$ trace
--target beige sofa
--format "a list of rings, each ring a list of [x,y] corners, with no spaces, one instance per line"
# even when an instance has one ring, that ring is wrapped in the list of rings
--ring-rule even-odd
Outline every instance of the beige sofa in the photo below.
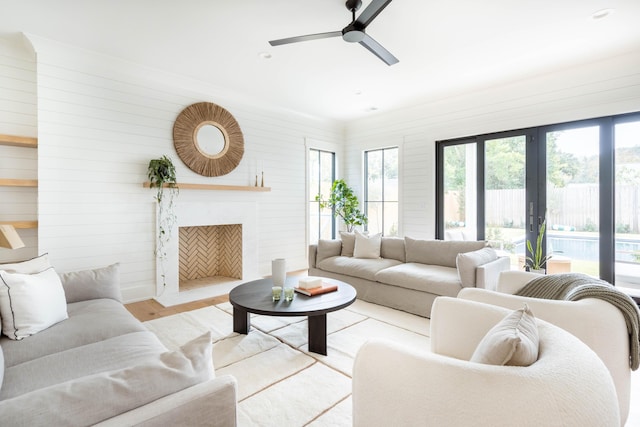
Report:
[[[349,283],[356,288],[359,299],[405,311],[430,318],[431,307],[435,298],[441,295],[455,297],[463,287],[476,287],[494,289],[500,272],[510,268],[509,257],[500,257],[482,241],[458,241],[422,240],[410,238],[382,237],[379,246],[379,256],[364,257],[358,256],[357,242],[354,236],[342,232],[342,240],[320,240],[317,245],[309,245],[309,275],[333,278]]]
[[[23,263],[0,265],[0,305],[4,335],[0,340],[0,424],[16,426],[89,425],[99,424],[119,426],[126,425],[164,426],[169,425],[207,425],[236,426],[236,381],[230,376],[215,377],[211,355],[211,335],[207,334],[170,353],[152,332],[130,314],[120,301],[118,264],[95,270],[56,275],[51,273],[47,258],[43,256]],[[40,284],[47,288],[63,285],[62,320],[38,332],[25,332],[24,313],[28,307],[22,306],[20,291],[43,278],[48,280]],[[52,296],[47,304],[55,306],[57,297]],[[12,314],[5,316],[7,307],[11,307]]]

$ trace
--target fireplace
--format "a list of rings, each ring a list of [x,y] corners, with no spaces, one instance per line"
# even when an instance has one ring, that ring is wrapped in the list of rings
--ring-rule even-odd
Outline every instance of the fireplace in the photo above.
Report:
[[[167,255],[163,272],[161,263],[157,262],[156,284],[157,290],[156,299],[165,306],[169,306],[225,294],[238,284],[258,278],[258,258],[257,207],[255,202],[201,202],[187,200],[192,195],[182,193],[176,205],[177,224],[166,247]]]
[[[179,291],[186,290],[205,285],[209,282],[215,284],[227,281],[233,281],[242,279],[242,224],[237,224],[223,225],[179,227]]]

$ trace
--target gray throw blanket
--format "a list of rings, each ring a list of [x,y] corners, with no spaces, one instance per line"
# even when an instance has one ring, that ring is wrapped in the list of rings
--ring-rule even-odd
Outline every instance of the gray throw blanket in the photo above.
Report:
[[[567,273],[563,274],[544,275],[534,279],[528,283],[515,294],[520,296],[555,300],[576,301],[586,298],[596,298],[601,299],[617,307],[623,313],[629,335],[630,345],[630,366],[633,371],[637,370],[640,365],[640,312],[636,303],[630,296],[618,290],[608,282],[579,273]]]

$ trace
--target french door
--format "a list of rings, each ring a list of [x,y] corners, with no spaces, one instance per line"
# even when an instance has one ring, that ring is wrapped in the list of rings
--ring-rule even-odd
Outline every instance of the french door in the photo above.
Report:
[[[546,267],[549,273],[580,272],[622,284],[640,290],[640,257],[640,113],[630,114],[484,135],[437,143],[437,186],[436,237],[442,239],[488,240],[495,248],[510,256],[513,269],[522,269],[527,256],[526,241],[536,242],[537,234],[544,222],[543,252],[550,257]]]

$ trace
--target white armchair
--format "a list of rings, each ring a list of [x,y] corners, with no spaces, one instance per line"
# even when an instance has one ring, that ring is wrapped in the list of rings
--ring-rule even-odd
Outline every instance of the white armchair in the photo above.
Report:
[[[447,297],[438,297],[434,303],[431,321],[431,353],[426,349],[408,348],[388,341],[370,340],[357,353],[353,373],[353,426],[436,426],[440,427],[489,426],[616,426],[620,423],[615,390],[611,377],[601,360],[582,342],[567,332],[544,321],[539,321],[540,351],[538,361],[527,367],[485,365],[468,361],[486,332],[507,315],[511,310],[489,305]]]
[[[465,288],[458,294],[458,298],[486,303],[511,309],[518,309],[526,302],[537,318],[547,321],[568,331],[585,343],[598,355],[607,367],[615,384],[619,404],[621,425],[625,424],[629,413],[631,372],[629,364],[630,353],[628,332],[623,315],[616,307],[602,300],[589,298],[578,301],[559,301],[522,297],[513,295],[538,274],[521,271],[505,271],[500,274],[496,292],[479,289]]]

